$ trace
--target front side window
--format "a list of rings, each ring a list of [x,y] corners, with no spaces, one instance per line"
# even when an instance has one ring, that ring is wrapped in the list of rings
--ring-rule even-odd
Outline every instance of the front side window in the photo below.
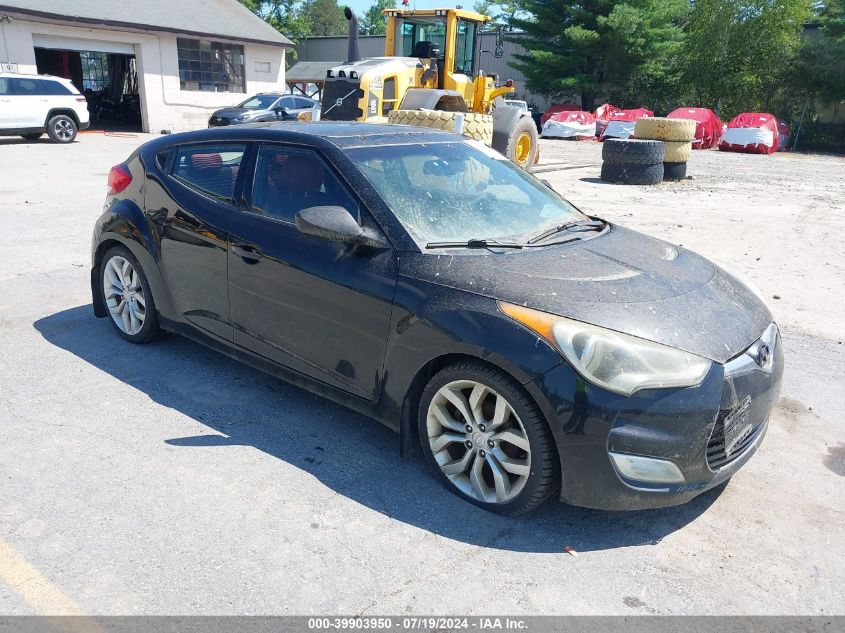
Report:
[[[245,92],[244,47],[240,45],[204,40],[177,38],[177,48],[181,90],[219,92],[232,92],[241,93]]]
[[[494,151],[475,141],[367,147],[349,150],[348,155],[372,185],[414,239],[421,243],[476,239],[521,240],[557,225],[587,219],[584,215],[542,183]]]
[[[9,79],[0,77],[0,96],[11,95],[11,87]]]
[[[293,223],[298,212],[306,208],[317,206],[341,206],[357,218],[358,214],[357,205],[345,186],[341,183],[319,155],[310,150],[277,146],[262,146],[259,151],[254,177],[251,210],[256,213],[279,220]]]
[[[172,175],[190,187],[212,197],[224,201],[232,201],[237,177],[245,150],[245,145],[204,145],[200,146],[184,146],[178,148],[174,162]]]
[[[445,49],[446,26],[442,18],[415,18],[413,19],[400,19],[398,32],[402,35],[397,40],[397,55],[408,57],[420,57],[418,44],[422,42],[433,42],[440,50],[440,55],[444,55]]]

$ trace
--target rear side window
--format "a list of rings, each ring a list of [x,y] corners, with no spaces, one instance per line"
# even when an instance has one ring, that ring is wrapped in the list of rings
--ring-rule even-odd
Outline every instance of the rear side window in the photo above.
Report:
[[[38,88],[41,95],[48,95],[55,96],[59,95],[63,96],[75,94],[69,88],[60,82],[49,80],[37,80]]]
[[[6,78],[0,78],[0,96],[7,95],[11,94],[10,80]]]
[[[311,100],[303,98],[296,98],[296,108],[311,108],[315,105]]]
[[[219,145],[184,146],[177,149],[173,165],[172,175],[188,186],[202,193],[224,201],[232,201],[237,177],[245,151],[245,145]]]

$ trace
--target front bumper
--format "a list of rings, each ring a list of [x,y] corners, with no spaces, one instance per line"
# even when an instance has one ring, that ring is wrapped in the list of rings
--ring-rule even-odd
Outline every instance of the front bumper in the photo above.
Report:
[[[562,480],[560,500],[575,505],[608,510],[629,510],[655,508],[681,504],[726,481],[742,467],[759,447],[766,432],[769,415],[779,396],[783,371],[782,345],[776,328],[772,328],[771,355],[765,367],[759,366],[744,352],[724,365],[714,363],[703,383],[693,388],[640,391],[627,398],[604,390],[585,382],[565,362],[527,385],[550,422],[560,457]],[[610,452],[669,460],[683,473],[684,483],[651,483],[627,479],[614,465]],[[726,454],[722,432],[725,418],[749,399],[748,418],[751,428],[730,454]]]

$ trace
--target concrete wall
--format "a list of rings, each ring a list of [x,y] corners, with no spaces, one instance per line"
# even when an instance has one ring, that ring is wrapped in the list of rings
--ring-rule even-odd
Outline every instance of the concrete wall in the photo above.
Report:
[[[527,100],[536,111],[545,111],[551,103],[549,99],[541,95],[533,93],[527,88],[525,78],[521,73],[510,66],[509,62],[515,61],[515,55],[524,53],[524,48],[517,42],[506,41],[511,37],[520,38],[520,33],[506,34],[503,58],[496,59],[491,53],[481,53],[480,66],[487,74],[498,74],[502,82],[508,79],[513,79],[516,92],[511,98]],[[347,40],[346,36],[310,38],[301,42],[296,48],[298,61],[338,61],[346,58]],[[369,57],[382,56],[384,52],[385,36],[361,36],[359,40],[360,52],[364,58]],[[495,34],[491,32],[481,34],[481,49],[492,51],[495,47]]]
[[[280,47],[245,43],[244,47],[245,57],[246,93],[219,93],[181,90],[178,70],[177,39],[176,34],[122,31],[35,22],[15,19],[10,23],[4,23],[0,29],[0,62],[16,64],[20,73],[37,73],[32,34],[66,37],[94,41],[130,44],[134,46],[139,76],[143,127],[145,132],[158,132],[165,129],[174,132],[205,128],[211,111],[224,106],[233,105],[258,92],[284,89],[284,49]],[[270,62],[270,72],[260,72],[255,62]]]

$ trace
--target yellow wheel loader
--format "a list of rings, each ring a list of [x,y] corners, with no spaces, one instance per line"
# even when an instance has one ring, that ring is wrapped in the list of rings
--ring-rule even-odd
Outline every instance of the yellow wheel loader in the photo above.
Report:
[[[346,62],[328,70],[323,89],[321,118],[325,120],[359,121],[421,125],[459,132],[488,144],[514,162],[527,169],[538,160],[538,133],[529,112],[506,104],[500,96],[514,92],[512,85],[497,87],[498,77],[484,74],[480,64],[481,50],[480,30],[489,17],[463,9],[386,10],[387,24],[385,56],[361,60],[358,45],[358,19],[347,6],[344,13],[349,21],[349,42]],[[502,57],[502,32],[499,28],[493,55]]]

